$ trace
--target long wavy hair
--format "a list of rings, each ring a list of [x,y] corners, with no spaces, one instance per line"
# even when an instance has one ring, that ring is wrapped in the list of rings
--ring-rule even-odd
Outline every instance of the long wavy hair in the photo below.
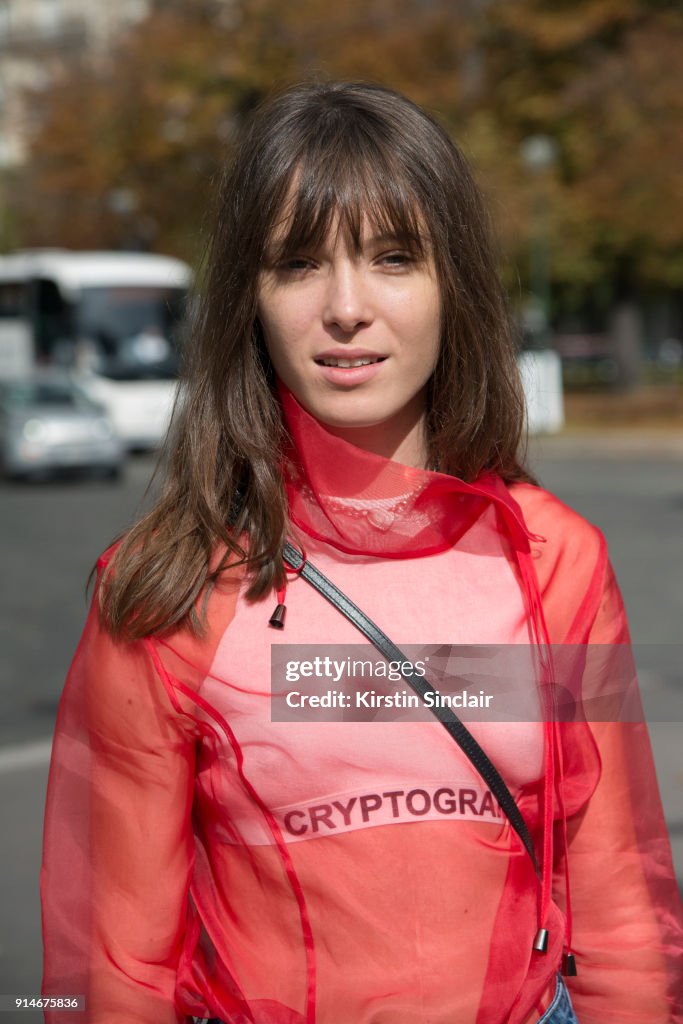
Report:
[[[133,639],[184,625],[201,636],[204,623],[197,598],[207,595],[222,573],[241,565],[248,578],[247,599],[260,599],[282,581],[281,551],[288,532],[287,502],[277,459],[285,429],[257,312],[258,281],[276,224],[280,259],[317,246],[338,222],[354,246],[359,246],[363,220],[413,247],[426,235],[433,250],[442,299],[442,341],[437,365],[429,383],[427,437],[429,455],[444,471],[472,481],[485,469],[496,471],[507,481],[532,480],[519,458],[524,432],[524,405],[505,294],[500,281],[487,212],[463,154],[436,121],[406,98],[376,84],[331,82],[297,85],[267,101],[256,111],[222,179],[199,307],[164,454],[164,483],[156,505],[121,538],[98,590],[102,621],[113,636]]]

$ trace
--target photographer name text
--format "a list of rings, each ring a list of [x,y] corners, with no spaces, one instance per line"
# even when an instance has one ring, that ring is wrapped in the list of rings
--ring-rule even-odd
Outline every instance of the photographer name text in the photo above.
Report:
[[[421,697],[414,693],[404,691],[388,694],[373,690],[357,691],[350,693],[335,689],[316,694],[305,693],[295,690],[286,692],[285,701],[289,708],[310,708],[367,709],[390,708],[418,708],[422,706],[429,708],[467,708],[482,709],[491,707],[493,696],[481,690],[477,692],[464,689],[457,693],[442,694],[438,690],[428,691]]]

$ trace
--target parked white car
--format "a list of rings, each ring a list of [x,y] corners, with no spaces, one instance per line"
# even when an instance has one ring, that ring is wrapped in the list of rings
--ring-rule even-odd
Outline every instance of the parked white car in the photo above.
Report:
[[[79,470],[111,479],[118,479],[125,459],[125,450],[105,409],[90,400],[67,374],[51,372],[33,375],[12,381],[0,382],[0,464],[5,475],[14,478],[46,478],[66,470]]]

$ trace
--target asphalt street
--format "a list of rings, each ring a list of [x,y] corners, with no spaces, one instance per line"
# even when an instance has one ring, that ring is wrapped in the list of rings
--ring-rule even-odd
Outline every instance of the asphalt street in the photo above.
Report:
[[[70,480],[38,485],[0,485],[0,550],[3,584],[0,594],[0,698],[0,807],[3,822],[2,869],[2,917],[0,925],[0,994],[39,993],[41,952],[38,886],[42,816],[50,735],[64,677],[86,614],[85,581],[98,555],[141,509],[153,462],[149,456],[133,458],[122,484]],[[683,672],[681,624],[683,611],[683,460],[674,454],[647,452],[610,454],[599,448],[578,451],[570,446],[541,442],[533,447],[532,464],[542,483],[604,531],[627,606],[679,878],[683,878]],[[3,1013],[3,1024],[40,1018],[37,1013]]]

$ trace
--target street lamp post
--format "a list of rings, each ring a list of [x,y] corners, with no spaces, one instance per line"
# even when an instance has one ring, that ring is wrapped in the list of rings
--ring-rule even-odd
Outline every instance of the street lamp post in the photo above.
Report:
[[[561,429],[564,422],[564,411],[561,362],[557,352],[550,348],[549,339],[550,309],[550,244],[549,209],[547,189],[547,173],[556,160],[556,146],[552,139],[544,135],[534,135],[524,139],[520,148],[520,155],[524,165],[535,180],[530,268],[530,299],[525,314],[525,325],[531,337],[531,351],[521,351],[518,361],[524,386],[527,411],[527,421],[530,433],[552,433]]]
[[[534,192],[531,253],[530,262],[530,284],[531,300],[527,320],[535,348],[542,349],[547,346],[550,316],[550,239],[547,191],[543,176],[555,163],[557,151],[554,141],[546,135],[533,135],[524,139],[520,148],[521,159],[525,167],[536,180],[536,187]]]

